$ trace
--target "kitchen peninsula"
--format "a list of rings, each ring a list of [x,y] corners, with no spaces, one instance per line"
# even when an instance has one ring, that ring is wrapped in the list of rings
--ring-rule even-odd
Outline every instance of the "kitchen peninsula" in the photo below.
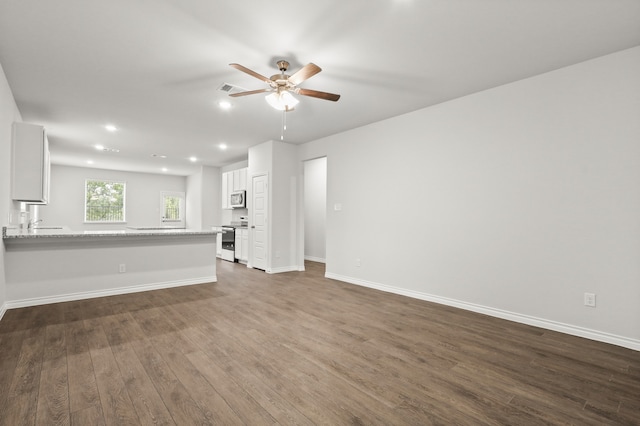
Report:
[[[2,227],[2,235],[4,246],[7,307],[12,308],[180,286],[213,282],[217,281],[215,261],[217,230],[167,229],[132,229],[76,232],[65,227],[46,227],[31,229],[14,229]]]

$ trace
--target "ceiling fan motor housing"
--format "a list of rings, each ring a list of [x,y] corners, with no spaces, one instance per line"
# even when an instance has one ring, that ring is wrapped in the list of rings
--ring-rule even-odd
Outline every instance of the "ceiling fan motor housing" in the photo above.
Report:
[[[294,86],[290,84],[288,80],[289,76],[288,75],[280,74],[275,74],[270,77],[270,80],[276,85],[271,85],[275,88],[287,86]]]
[[[284,73],[288,68],[290,64],[285,60],[281,60],[277,62],[278,69],[282,72]]]

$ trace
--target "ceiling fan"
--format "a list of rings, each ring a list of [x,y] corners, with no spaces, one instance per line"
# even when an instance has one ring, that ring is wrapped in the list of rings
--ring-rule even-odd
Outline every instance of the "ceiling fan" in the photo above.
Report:
[[[302,68],[291,75],[285,74],[290,64],[286,60],[281,60],[276,63],[282,74],[275,74],[268,78],[254,71],[236,63],[228,64],[233,68],[246,73],[268,84],[268,88],[230,94],[231,97],[238,97],[267,92],[273,92],[265,98],[271,106],[279,110],[286,111],[291,111],[299,101],[292,96],[291,93],[337,102],[341,95],[296,87],[301,83],[311,77],[323,70],[318,66],[312,63],[307,64]]]

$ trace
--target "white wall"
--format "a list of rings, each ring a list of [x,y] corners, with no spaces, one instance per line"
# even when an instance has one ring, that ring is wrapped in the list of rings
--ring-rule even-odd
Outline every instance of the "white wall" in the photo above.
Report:
[[[248,167],[248,160],[243,160],[238,162],[226,165],[221,168],[221,172],[227,172],[231,171]]]
[[[202,176],[203,182],[201,195],[202,220],[201,225],[201,229],[211,229],[212,226],[219,226],[221,222],[221,173],[218,167],[202,166]]]
[[[4,225],[8,225],[8,215],[10,211],[19,208],[19,204],[11,201],[10,189],[11,177],[11,153],[12,123],[15,121],[22,122],[21,116],[1,65],[0,66],[0,224]],[[0,249],[0,319],[5,314],[7,299],[4,257],[5,251],[4,243]]]
[[[49,205],[39,207],[39,218],[43,220],[43,226],[67,225],[73,230],[114,229],[121,229],[127,226],[161,226],[161,191],[171,191],[186,192],[186,178],[181,176],[129,172],[77,167],[57,165],[51,165],[51,193]],[[86,179],[112,179],[126,182],[126,224],[84,224],[84,187]]]
[[[268,173],[272,172],[273,158],[273,147],[274,141],[268,141],[249,148],[248,153],[248,188],[250,188],[249,178],[256,175]]]
[[[221,190],[221,178],[220,169],[216,167],[206,166],[202,166],[199,172],[193,175],[187,177],[186,182],[187,187],[186,204],[186,223],[188,228],[195,229],[211,229],[211,226],[220,226]]]
[[[327,276],[461,307],[519,321],[640,349],[640,119],[640,47],[627,50],[332,136],[301,146],[301,160],[328,156]],[[597,308],[583,306],[584,292],[597,293]],[[342,203],[343,211],[333,211],[334,203]]]
[[[298,262],[298,198],[300,177],[298,175],[298,146],[276,141],[268,141],[250,148],[248,156],[248,189],[247,198],[249,211],[251,211],[252,195],[252,178],[257,175],[268,174],[268,180],[269,194],[267,220],[268,227],[267,240],[267,272],[274,273],[298,270],[303,270],[304,266]],[[252,259],[252,245],[253,233],[249,234],[250,241],[249,258]],[[251,226],[252,220],[250,216],[249,221]]]
[[[296,239],[296,228],[298,181],[303,181],[298,177],[297,160],[297,146],[283,142],[275,141],[273,145],[273,163],[271,177],[272,184],[270,193],[271,215],[269,220],[272,232],[271,243],[272,272],[282,272],[302,269],[304,265],[298,265],[296,259],[297,246]]]
[[[326,157],[304,161],[304,259],[320,262],[325,262],[326,252],[325,246],[326,234],[326,175],[327,161]]]
[[[201,167],[200,171],[186,178],[186,193],[187,193],[185,202],[186,218],[186,224],[187,228],[191,228],[195,226],[200,227],[203,219],[202,203],[203,181],[203,171]]]

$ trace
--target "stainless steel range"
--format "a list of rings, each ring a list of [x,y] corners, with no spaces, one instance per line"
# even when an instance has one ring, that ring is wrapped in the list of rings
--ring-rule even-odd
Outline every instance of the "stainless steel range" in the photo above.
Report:
[[[237,227],[246,227],[248,223],[246,216],[240,216],[240,221],[231,221],[230,225],[225,225],[221,227],[222,232],[221,236],[222,242],[222,247],[221,258],[228,261],[235,262],[236,258],[235,247],[235,232]]]
[[[222,241],[222,245],[221,258],[228,261],[235,262],[235,228],[230,226],[222,226],[221,228],[222,232],[221,237]]]

